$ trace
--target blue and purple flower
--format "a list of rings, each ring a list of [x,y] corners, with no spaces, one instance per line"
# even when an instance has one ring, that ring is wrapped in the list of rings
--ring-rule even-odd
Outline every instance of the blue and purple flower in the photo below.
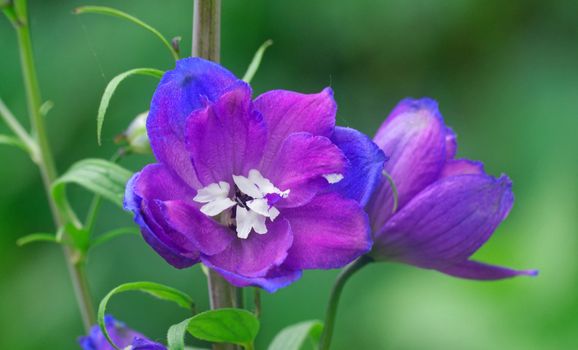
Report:
[[[397,261],[463,278],[482,280],[493,280],[522,275],[535,275],[537,271],[518,271],[474,261],[470,258],[491,236],[500,223],[507,217],[514,202],[510,179],[505,175],[496,178],[485,174],[482,163],[465,159],[455,159],[457,146],[455,133],[444,124],[436,102],[426,98],[418,100],[407,99],[400,102],[377,132],[374,142],[390,157],[384,168],[397,187],[398,209],[394,211],[394,194],[387,178],[383,178],[367,207],[374,236],[374,246],[371,255],[376,260]]]
[[[166,350],[165,346],[150,340],[143,335],[129,328],[123,323],[116,320],[111,315],[105,315],[105,325],[111,339],[119,348],[124,349],[128,347],[132,350]],[[100,325],[94,325],[87,336],[79,337],[78,342],[83,350],[116,350],[108,341],[99,326]]]
[[[157,163],[146,166],[128,182],[125,199],[125,208],[132,211],[146,242],[171,265],[182,268],[201,262],[237,286],[256,285],[272,292],[298,279],[303,269],[328,269],[342,267],[370,250],[371,244],[367,214],[362,210],[379,180],[385,159],[383,153],[364,135],[352,129],[335,126],[336,105],[329,87],[316,95],[279,90],[267,92],[253,100],[250,86],[219,65],[197,58],[179,60],[175,69],[166,73],[154,94],[147,123],[147,130]]]

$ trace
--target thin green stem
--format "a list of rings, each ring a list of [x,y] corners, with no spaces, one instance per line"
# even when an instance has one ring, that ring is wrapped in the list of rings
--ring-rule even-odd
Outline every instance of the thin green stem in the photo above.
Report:
[[[343,269],[337,278],[333,287],[326,313],[323,331],[320,342],[319,350],[329,350],[335,325],[335,320],[339,302],[344,286],[351,276],[368,264],[374,260],[366,256],[361,257]]]
[[[37,147],[35,142],[25,129],[23,127],[10,110],[5,104],[1,98],[0,101],[0,116],[5,122],[10,129],[27,147],[30,152],[33,159],[36,163],[37,151],[38,153]]]
[[[57,173],[47,136],[44,120],[40,110],[42,101],[36,71],[28,23],[27,8],[26,0],[15,0],[13,9],[17,19],[12,21],[17,34],[24,83],[33,136],[38,147],[38,159],[37,163],[40,171],[54,221],[58,229],[64,226],[67,221],[67,214],[60,212],[50,193],[52,182],[56,179]],[[66,257],[66,261],[85,328],[87,332],[96,321],[86,275],[84,257],[82,253],[65,244],[63,248]]]

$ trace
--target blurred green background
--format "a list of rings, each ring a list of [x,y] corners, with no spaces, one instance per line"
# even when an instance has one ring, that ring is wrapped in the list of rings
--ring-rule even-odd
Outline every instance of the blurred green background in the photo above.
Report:
[[[332,85],[339,105],[339,123],[372,134],[398,100],[407,96],[437,98],[446,121],[459,134],[460,156],[484,160],[487,170],[496,175],[505,172],[513,179],[516,203],[511,215],[477,256],[480,260],[520,268],[538,268],[541,276],[488,283],[458,280],[433,272],[392,264],[372,265],[353,278],[345,291],[339,312],[334,349],[343,349],[578,349],[578,188],[578,1],[483,0],[439,1],[428,0],[340,1],[247,1],[223,0],[222,63],[241,76],[258,46],[268,38],[275,40],[253,82],[255,94],[279,87],[311,93]],[[56,105],[46,118],[59,170],[84,157],[109,157],[115,150],[113,139],[135,115],[147,109],[156,81],[148,77],[133,77],[121,85],[109,108],[102,147],[96,145],[95,118],[100,97],[108,81],[120,72],[137,67],[171,68],[173,63],[168,52],[148,32],[117,19],[94,15],[72,16],[73,7],[90,4],[115,6],[147,21],[169,37],[183,36],[182,52],[190,52],[192,1],[30,1],[32,33],[43,97]],[[16,248],[15,239],[28,233],[51,230],[52,224],[37,171],[23,153],[4,146],[0,147],[0,349],[74,349],[82,328],[60,249],[48,243]],[[114,286],[127,281],[148,280],[169,284],[190,292],[202,308],[207,307],[206,284],[199,267],[178,271],[168,266],[137,236],[121,238],[91,252],[88,269],[95,302]],[[335,271],[311,271],[291,287],[264,297],[263,323],[257,347],[264,348],[279,329],[300,320],[322,318]],[[113,299],[110,309],[116,316],[154,339],[163,339],[166,328],[187,316],[171,305],[134,293]],[[0,95],[26,125],[26,111],[15,36],[6,18],[0,18]],[[131,224],[130,215],[107,203],[102,210],[98,231]],[[85,210],[90,196],[75,187],[70,194],[79,212]],[[122,163],[135,170],[153,159],[135,155]]]

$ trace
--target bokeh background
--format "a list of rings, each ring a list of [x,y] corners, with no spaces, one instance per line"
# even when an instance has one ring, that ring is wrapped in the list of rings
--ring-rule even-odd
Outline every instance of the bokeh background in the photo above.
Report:
[[[275,40],[253,82],[255,94],[278,87],[312,93],[331,85],[339,105],[338,123],[372,134],[400,98],[408,96],[437,98],[446,121],[459,134],[459,156],[484,160],[487,170],[496,175],[505,172],[513,179],[516,203],[511,215],[477,256],[481,260],[513,267],[540,269],[540,276],[487,283],[458,280],[433,272],[392,264],[371,265],[352,279],[341,300],[334,349],[481,349],[578,349],[578,229],[577,225],[578,135],[578,2],[551,0],[462,0],[252,1],[224,0],[223,4],[222,63],[241,76],[255,51],[266,38]],[[104,146],[96,145],[95,118],[100,97],[108,81],[118,73],[137,67],[172,68],[172,58],[156,39],[138,27],[113,18],[94,15],[74,16],[70,11],[77,6],[91,4],[115,6],[152,24],[168,37],[183,36],[182,52],[190,52],[192,1],[31,1],[30,6],[33,40],[43,97],[56,105],[46,118],[59,170],[84,157],[109,157],[115,150],[113,139],[135,115],[147,109],[156,81],[148,77],[132,77],[122,84],[113,98],[104,127]],[[0,150],[0,349],[77,349],[75,339],[83,332],[60,248],[46,243],[17,248],[14,241],[27,233],[50,230],[52,225],[37,170],[22,152],[2,146]],[[165,264],[138,236],[124,237],[92,251],[88,266],[95,303],[111,288],[126,281],[149,280],[169,284],[192,293],[201,308],[207,308],[206,283],[199,267],[178,271]],[[257,347],[262,349],[283,326],[305,319],[321,319],[336,271],[307,271],[301,281],[272,295],[264,295],[263,323]],[[187,315],[170,304],[137,294],[126,294],[112,301],[111,310],[116,316],[155,339],[163,339],[167,328]],[[15,36],[6,18],[0,18],[0,95],[26,125],[26,111]],[[130,215],[107,203],[102,209],[97,232],[131,224]],[[82,213],[91,197],[76,188],[69,192],[75,206]],[[135,155],[121,164],[135,170],[153,158]]]

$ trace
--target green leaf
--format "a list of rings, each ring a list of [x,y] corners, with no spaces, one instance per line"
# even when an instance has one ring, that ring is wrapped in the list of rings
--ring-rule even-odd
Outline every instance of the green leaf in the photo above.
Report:
[[[17,138],[12,136],[4,135],[0,135],[0,144],[3,144],[17,147],[25,151],[25,152],[29,152],[29,150],[27,146],[24,142]]]
[[[33,233],[20,238],[16,241],[16,244],[20,247],[30,243],[43,242],[60,243],[60,242],[56,235],[52,233]]]
[[[268,350],[300,350],[308,348],[309,349],[317,349],[323,326],[322,322],[315,320],[311,321],[306,321],[287,327],[278,333],[268,348]],[[306,347],[308,340],[310,346]]]
[[[171,301],[184,308],[189,310],[193,309],[194,304],[191,298],[186,294],[174,288],[152,282],[142,281],[144,282],[136,282],[126,283],[119,286],[110,291],[101,301],[98,310],[98,323],[103,333],[108,341],[115,349],[120,350],[118,346],[113,342],[108,333],[105,326],[104,320],[108,303],[112,296],[121,293],[129,291],[138,291],[146,293],[162,300]]]
[[[107,232],[99,236],[92,241],[91,246],[92,247],[98,246],[115,238],[125,235],[139,235],[139,230],[134,227],[123,227],[121,228],[115,229]]]
[[[184,350],[185,348],[184,339],[187,328],[191,318],[189,318],[177,324],[171,326],[168,331],[167,336],[167,340],[168,350]]]
[[[239,309],[229,309],[225,308],[215,310],[207,311],[196,315],[189,320],[187,328],[188,332],[195,337],[202,340],[219,343],[231,343],[241,345],[248,349],[252,349],[254,340],[257,335],[260,326],[257,318],[251,313],[245,310]]]
[[[179,55],[167,39],[156,29],[148,24],[137,18],[133,16],[114,8],[99,6],[83,6],[77,8],[72,12],[75,14],[83,14],[87,13],[100,14],[107,15],[120,18],[131,22],[147,30],[156,36],[170,52],[174,59],[177,60],[179,59]]]
[[[122,207],[124,192],[126,183],[132,175],[130,171],[112,162],[101,159],[84,159],[72,165],[70,169],[53,183],[52,188],[52,194],[57,204],[64,209],[68,209],[68,203],[66,199],[66,185],[70,183],[74,183]]]
[[[116,89],[121,82],[128,77],[135,75],[141,75],[150,76],[158,78],[161,78],[164,72],[160,70],[151,68],[137,68],[125,72],[118,75],[113,78],[108,84],[102,96],[98,111],[97,118],[97,136],[98,144],[101,145],[101,140],[102,128],[104,121],[104,117],[108,108],[111,99]]]
[[[245,74],[242,79],[244,81],[248,83],[252,80],[260,65],[263,56],[267,48],[273,44],[273,40],[266,40],[260,47],[255,54]]]

